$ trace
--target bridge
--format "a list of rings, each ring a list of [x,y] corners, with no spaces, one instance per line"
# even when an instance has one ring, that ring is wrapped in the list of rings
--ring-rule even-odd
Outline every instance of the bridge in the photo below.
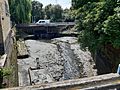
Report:
[[[25,33],[29,35],[33,35],[37,37],[46,38],[53,38],[58,36],[60,32],[61,32],[70,28],[74,27],[75,23],[73,22],[59,22],[55,23],[43,24],[20,24],[16,25],[16,27],[18,31],[18,32],[22,33],[20,32]]]

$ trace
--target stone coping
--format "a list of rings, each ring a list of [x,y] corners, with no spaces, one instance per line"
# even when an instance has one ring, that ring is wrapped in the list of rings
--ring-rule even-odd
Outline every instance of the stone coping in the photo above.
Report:
[[[30,86],[19,87],[11,88],[3,89],[6,90],[81,90],[83,88],[87,88],[93,86],[93,87],[105,85],[106,83],[106,85],[119,84],[120,86],[120,76],[118,74],[114,73],[109,73],[111,74],[108,74],[96,76],[91,77],[87,78],[76,79],[63,81],[50,83],[46,84],[42,84]]]

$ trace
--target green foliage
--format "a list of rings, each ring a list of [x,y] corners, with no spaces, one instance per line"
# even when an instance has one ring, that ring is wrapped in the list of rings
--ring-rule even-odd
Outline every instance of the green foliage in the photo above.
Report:
[[[50,4],[46,6],[44,10],[45,12],[45,17],[46,19],[50,19],[52,14],[52,4]]]
[[[3,78],[8,78],[12,73],[12,69],[10,68],[0,68],[0,88],[3,88],[2,82],[3,84]]]
[[[75,9],[77,9],[83,6],[89,2],[97,2],[101,0],[72,0],[72,7]]]
[[[11,16],[11,20],[16,23],[29,23],[31,19],[31,0],[7,0],[9,1],[10,11]]]
[[[76,12],[78,11],[70,9],[65,9],[63,12],[63,21],[67,22],[71,22],[75,21]]]
[[[77,17],[76,17],[78,21],[77,25],[79,30],[82,30],[80,35],[79,38],[80,44],[83,49],[86,49],[87,46],[89,50],[94,51],[101,48],[102,47],[108,44],[112,44],[115,47],[120,47],[120,39],[119,41],[120,35],[120,11],[119,13],[120,8],[118,4],[117,0],[101,0],[98,2],[92,2],[92,1],[87,3],[87,1],[82,5],[84,6],[80,6],[77,13]]]
[[[120,48],[120,16],[116,14],[112,15],[114,16],[109,16],[107,20],[105,21],[104,21],[102,30],[104,34],[105,33],[106,34],[108,39],[104,41],[106,42],[104,43],[110,43],[116,48]]]
[[[12,69],[10,68],[1,68],[0,71],[0,75],[1,77],[5,77],[9,76],[12,72]]]
[[[45,16],[46,14],[45,18],[48,19],[52,20],[50,21],[56,21],[54,22],[58,21],[62,21],[62,16],[63,10],[60,5],[52,5],[50,4],[46,6],[45,9]]]
[[[60,5],[54,5],[52,9],[52,13],[51,20],[54,21],[62,21],[62,16],[63,10]]]
[[[44,19],[44,11],[42,7],[43,7],[43,4],[38,1],[32,1],[32,18],[34,22],[38,21],[40,19]]]

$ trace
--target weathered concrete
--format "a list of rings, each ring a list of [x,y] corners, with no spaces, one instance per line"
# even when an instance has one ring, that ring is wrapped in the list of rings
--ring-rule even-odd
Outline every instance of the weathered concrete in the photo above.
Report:
[[[3,87],[8,87],[17,86],[17,80],[18,78],[16,73],[17,71],[17,58],[16,54],[17,54],[16,48],[16,44],[15,37],[14,29],[11,29],[10,21],[10,17],[9,10],[8,0],[0,0],[0,56],[5,56],[5,57],[3,61],[5,62],[1,62],[2,64],[1,63],[0,68],[4,68],[11,69],[12,71],[10,76],[4,77],[1,79],[0,77],[0,81],[4,81],[1,83],[4,84]]]
[[[118,74],[110,73],[112,74],[108,74],[97,76],[87,78],[77,79],[70,80],[57,82],[45,84],[41,84],[30,86],[22,87],[18,87],[14,88],[4,89],[5,90],[115,90],[120,88],[120,76]]]
[[[13,38],[15,39],[10,39],[12,40],[8,43],[10,44],[8,50],[7,48],[7,53],[6,53],[3,55],[1,55],[5,57],[3,59],[2,57],[0,61],[2,60],[2,62],[0,62],[0,65],[1,63],[0,68],[5,68],[11,71],[7,71],[11,74],[9,75],[8,75],[5,77],[3,77],[3,82],[2,83],[4,84],[3,87],[9,87],[18,86],[18,75],[17,70],[18,72],[17,67],[18,67],[17,64],[17,54],[16,41],[14,36]]]
[[[9,10],[8,1],[6,0],[0,0],[0,53],[3,54],[7,51],[5,50],[8,50],[10,39],[11,35],[11,31],[9,30],[11,30],[10,23],[10,17]]]

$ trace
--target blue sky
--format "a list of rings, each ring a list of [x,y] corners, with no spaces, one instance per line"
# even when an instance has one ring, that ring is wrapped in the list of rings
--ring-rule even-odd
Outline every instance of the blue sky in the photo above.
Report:
[[[70,8],[71,4],[71,0],[36,0],[42,3],[44,7],[49,4],[51,3],[52,4],[57,4],[55,3],[60,4],[61,5],[63,9],[68,8]],[[57,1],[58,2],[56,2],[56,1]]]

